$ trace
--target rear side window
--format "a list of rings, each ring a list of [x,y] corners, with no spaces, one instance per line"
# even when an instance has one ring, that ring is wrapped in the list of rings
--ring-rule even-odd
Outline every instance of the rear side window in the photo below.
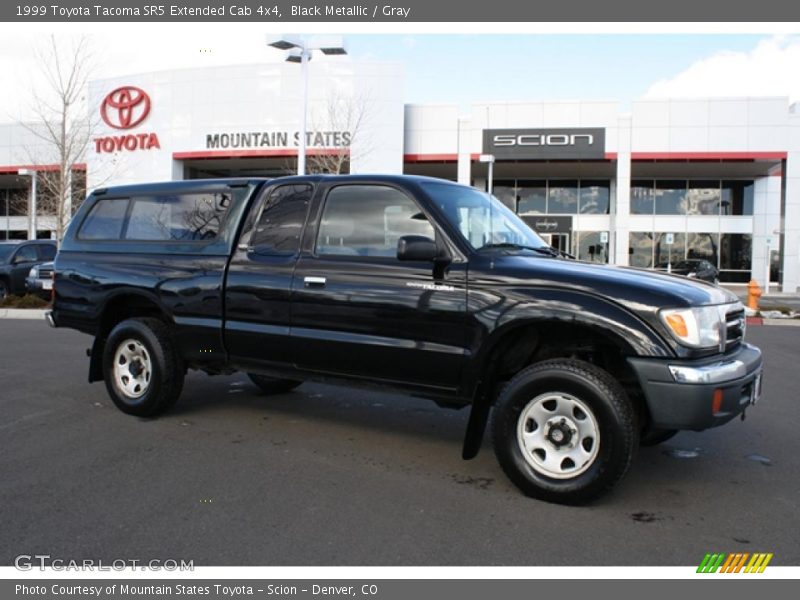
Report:
[[[94,205],[84,221],[79,232],[78,237],[85,240],[113,240],[120,239],[125,215],[127,211],[129,201],[125,199],[101,199]]]
[[[219,234],[224,216],[231,203],[230,193],[195,193],[132,198],[132,206],[123,239],[130,240],[155,241],[185,241],[214,240]]]
[[[251,238],[250,245],[262,254],[292,255],[298,251],[309,202],[312,194],[312,186],[304,185],[285,185],[275,188],[270,194],[265,203]]]
[[[213,240],[219,235],[223,218],[231,203],[231,194],[227,192],[194,193],[136,197],[129,199],[101,199],[94,205],[84,221],[78,235],[79,239],[92,240],[189,241]]]

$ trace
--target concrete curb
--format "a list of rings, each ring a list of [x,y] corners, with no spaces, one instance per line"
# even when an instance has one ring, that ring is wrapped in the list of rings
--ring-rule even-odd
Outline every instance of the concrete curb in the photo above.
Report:
[[[764,318],[763,321],[763,325],[770,326],[783,326],[800,327],[800,319],[772,319]]]
[[[46,310],[42,309],[19,309],[10,308],[6,309],[0,309],[0,319],[13,319],[44,320]]]

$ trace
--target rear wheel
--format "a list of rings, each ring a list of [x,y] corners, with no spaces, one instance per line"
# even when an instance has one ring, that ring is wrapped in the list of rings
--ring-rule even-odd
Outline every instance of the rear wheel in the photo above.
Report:
[[[184,379],[184,368],[167,325],[158,319],[150,318],[137,318],[123,321],[113,328],[104,346],[103,363],[104,380],[111,399],[120,410],[128,414],[143,417],[155,416],[171,408],[180,396]]]
[[[610,374],[589,363],[571,359],[554,359],[535,364],[518,373],[503,390],[494,408],[492,431],[496,455],[502,467],[513,483],[527,495],[543,500],[565,504],[582,504],[597,498],[616,484],[628,470],[638,445],[638,432],[634,410],[623,388]]]
[[[265,393],[270,394],[276,394],[288,392],[294,389],[303,383],[302,381],[276,378],[266,376],[252,373],[247,373],[250,380]]]

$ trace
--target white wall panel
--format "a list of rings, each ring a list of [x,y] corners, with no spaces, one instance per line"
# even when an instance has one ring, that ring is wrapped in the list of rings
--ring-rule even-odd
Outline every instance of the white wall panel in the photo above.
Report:
[[[709,123],[709,104],[707,100],[670,100],[670,110],[669,125],[672,127],[707,127]]]

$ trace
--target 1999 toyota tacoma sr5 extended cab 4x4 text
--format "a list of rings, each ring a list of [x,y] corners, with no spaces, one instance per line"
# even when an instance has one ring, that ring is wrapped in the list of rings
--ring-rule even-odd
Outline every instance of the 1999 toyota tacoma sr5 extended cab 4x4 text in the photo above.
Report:
[[[502,468],[523,493],[553,502],[582,503],[599,496],[624,476],[640,443],[659,443],[681,429],[701,430],[726,423],[759,399],[762,353],[744,342],[745,314],[735,296],[720,288],[678,276],[565,260],[500,202],[477,189],[435,179],[406,176],[305,176],[262,180],[200,180],[108,188],[94,191],[72,219],[56,261],[54,308],[48,317],[55,326],[73,328],[94,335],[88,380],[103,380],[114,403],[125,413],[149,417],[167,410],[179,397],[187,368],[215,374],[243,370],[264,392],[287,392],[306,379],[389,385],[454,408],[471,406],[463,448],[464,458],[476,456],[491,412],[493,445]]]

